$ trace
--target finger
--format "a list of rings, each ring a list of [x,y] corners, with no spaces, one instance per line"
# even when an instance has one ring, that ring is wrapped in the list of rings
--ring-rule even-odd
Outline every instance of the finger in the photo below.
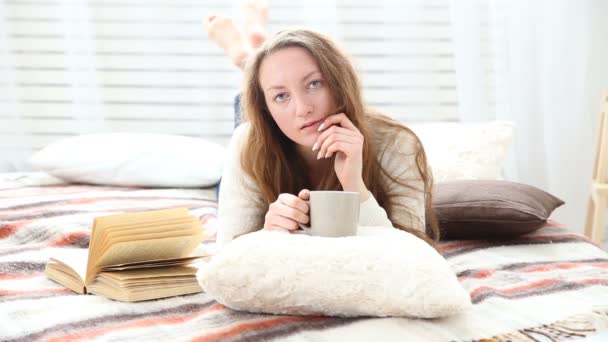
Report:
[[[328,148],[333,145],[337,143],[343,143],[349,145],[338,145],[341,146],[350,146],[355,147],[362,144],[362,140],[360,138],[348,136],[340,135],[333,135],[324,141],[323,145],[321,147],[317,156],[317,159],[323,158],[327,158],[329,154]],[[343,151],[346,152],[348,151]]]
[[[290,230],[285,229],[279,226],[273,225],[268,225],[270,226],[263,228],[268,231],[273,231],[285,233],[290,233]]]
[[[325,158],[328,158],[334,155],[334,153],[338,152],[342,152],[348,156],[349,157],[354,156],[358,151],[357,145],[355,144],[350,143],[346,142],[340,142],[340,141],[334,143],[327,148],[327,152],[326,153]]]
[[[298,197],[301,199],[305,201],[309,200],[310,198],[310,191],[307,189],[303,189],[299,192]]]
[[[274,215],[271,219],[269,223],[272,225],[275,225],[288,230],[295,230],[299,228],[298,222],[290,218],[285,217],[281,215]]]
[[[302,212],[303,213],[307,213],[307,211],[308,207],[304,201],[298,197],[294,195],[286,193],[284,193],[279,195],[277,202],[288,206],[296,209]]]
[[[282,204],[276,208],[278,210],[274,213],[282,217],[290,220],[295,221],[297,227],[297,223],[301,223],[304,224],[308,223],[309,218],[307,214],[299,210],[292,207],[286,205]]]
[[[362,135],[357,131],[358,132],[350,130],[339,126],[333,125],[332,126],[326,129],[318,136],[312,149],[314,151],[318,149],[327,138],[334,134],[342,134],[350,136],[357,136]]]
[[[350,130],[354,130],[358,131],[357,127],[352,123],[344,113],[340,113],[332,115],[331,115],[325,118],[325,119],[321,125],[319,126],[318,131],[322,131],[334,124],[337,124],[344,128],[346,128]]]
[[[298,226],[296,222],[292,220],[273,213],[270,213],[267,218],[264,225],[266,227],[272,227],[274,226],[282,228],[280,229],[292,230],[297,229]]]

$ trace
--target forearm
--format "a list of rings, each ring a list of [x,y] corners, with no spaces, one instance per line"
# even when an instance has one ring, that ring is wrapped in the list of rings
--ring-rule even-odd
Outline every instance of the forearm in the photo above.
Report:
[[[352,182],[352,184],[344,184],[343,186],[343,190],[346,191],[359,192],[360,196],[360,203],[363,203],[369,199],[370,195],[369,191],[366,186],[362,179],[359,180],[355,182]]]

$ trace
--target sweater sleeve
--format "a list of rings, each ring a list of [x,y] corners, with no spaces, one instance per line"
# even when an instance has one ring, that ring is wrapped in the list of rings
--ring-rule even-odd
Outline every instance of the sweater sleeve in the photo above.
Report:
[[[374,226],[393,227],[392,222],[388,219],[386,211],[380,206],[374,196],[370,192],[368,199],[361,203],[360,207],[359,224],[361,226]]]
[[[218,203],[218,227],[217,240],[220,245],[231,240],[240,235],[261,229],[263,224],[261,221],[265,213],[265,207],[262,201],[262,196],[258,186],[255,183],[243,170],[240,160],[242,148],[246,140],[249,129],[249,124],[242,124],[235,130],[228,149],[228,155],[225,162],[220,187]]]

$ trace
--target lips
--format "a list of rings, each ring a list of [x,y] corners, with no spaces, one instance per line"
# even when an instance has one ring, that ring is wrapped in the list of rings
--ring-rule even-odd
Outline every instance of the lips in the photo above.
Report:
[[[322,120],[317,120],[315,121],[309,122],[304,124],[301,128],[302,129],[303,129],[313,126],[321,121]]]

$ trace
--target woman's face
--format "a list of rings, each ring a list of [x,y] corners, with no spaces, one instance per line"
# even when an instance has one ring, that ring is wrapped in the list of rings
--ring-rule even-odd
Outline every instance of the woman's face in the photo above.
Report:
[[[323,77],[315,60],[304,48],[292,47],[279,50],[265,57],[260,66],[259,81],[264,93],[265,100],[270,113],[280,129],[286,136],[297,144],[306,147],[312,147],[319,134],[317,130],[323,119],[332,114],[336,106],[332,95],[325,83]]]

